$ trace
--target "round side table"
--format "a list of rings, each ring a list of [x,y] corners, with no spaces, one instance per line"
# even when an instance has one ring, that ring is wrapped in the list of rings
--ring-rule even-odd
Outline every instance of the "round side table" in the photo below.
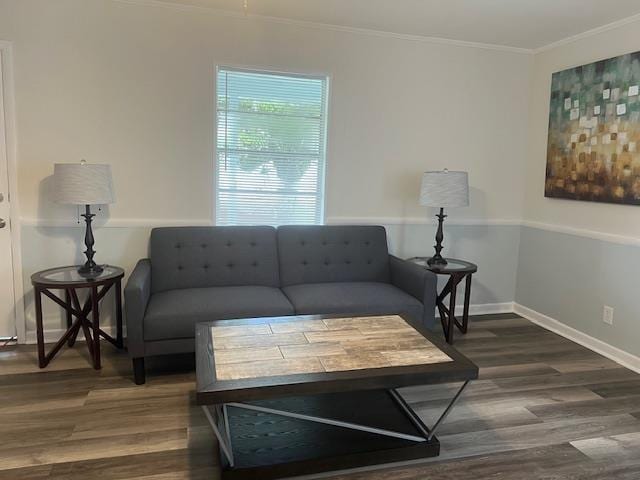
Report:
[[[445,275],[449,277],[448,281],[442,291],[437,295],[436,304],[447,343],[452,344],[454,336],[454,327],[457,327],[464,335],[467,331],[468,327],[469,308],[471,288],[472,276],[478,269],[477,265],[466,261],[450,258],[446,258],[447,264],[443,265],[428,265],[429,257],[412,257],[410,261],[438,275]],[[457,286],[465,279],[465,286],[464,307],[461,321],[459,321],[455,315]],[[447,296],[449,295],[448,306],[444,303]]]
[[[101,369],[100,346],[99,340],[101,336],[120,349],[123,345],[122,330],[122,306],[121,283],[125,272],[122,268],[105,265],[103,271],[90,276],[78,273],[78,266],[70,266],[54,268],[38,272],[32,275],[31,279],[35,296],[37,337],[39,368],[45,368],[66,342],[70,348],[74,345],[81,327],[95,369]],[[67,330],[50,352],[45,353],[42,306],[42,293],[66,311]],[[115,285],[116,327],[116,335],[115,339],[99,328],[99,302],[108,292]],[[85,302],[81,305],[78,295],[78,290],[89,289],[89,294]],[[64,300],[55,294],[51,290],[64,290]]]

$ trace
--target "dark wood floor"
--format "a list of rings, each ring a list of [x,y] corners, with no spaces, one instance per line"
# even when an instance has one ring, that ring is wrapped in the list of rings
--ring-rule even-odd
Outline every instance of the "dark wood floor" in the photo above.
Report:
[[[640,479],[640,376],[586,349],[512,315],[474,318],[467,336],[456,341],[456,346],[481,367],[481,378],[472,385],[439,434],[443,454],[430,464],[335,476],[341,479],[519,480]],[[3,347],[0,351],[0,480],[41,479],[162,480],[219,478],[213,452],[215,444],[202,412],[195,404],[193,362],[188,356],[153,362],[146,386],[138,387],[132,383],[129,358],[104,343],[104,369],[99,373],[91,369],[82,343],[72,350],[65,349],[44,371],[38,370],[34,346]],[[402,394],[424,420],[431,424],[457,385],[403,389]]]

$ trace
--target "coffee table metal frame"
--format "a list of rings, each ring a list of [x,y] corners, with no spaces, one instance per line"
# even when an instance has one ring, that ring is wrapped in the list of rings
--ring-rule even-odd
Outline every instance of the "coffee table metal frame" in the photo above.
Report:
[[[295,419],[411,441],[417,444],[428,444],[437,441],[435,434],[450,413],[470,382],[478,377],[478,367],[449,345],[426,330],[405,319],[428,340],[450,357],[453,361],[430,364],[398,367],[262,377],[249,379],[216,381],[211,326],[249,325],[270,322],[291,322],[293,317],[277,317],[218,321],[201,323],[196,326],[197,399],[219,443],[220,451],[231,469],[236,466],[229,420],[229,408],[236,408],[287,417]],[[259,400],[336,392],[363,391],[384,388],[421,435],[416,435],[340,420],[270,408],[245,402]],[[459,380],[462,384],[432,427],[428,428],[397,392],[397,388],[429,384],[455,383]],[[344,317],[344,315],[310,315],[297,317],[302,320],[313,320]]]
[[[214,418],[208,405],[201,406],[210,425],[219,442],[220,447],[231,467],[235,466],[228,416],[228,407],[232,407],[272,414],[360,431],[417,442],[429,442],[434,438],[437,430],[447,417],[471,380],[464,382],[430,430],[406,403],[396,389],[387,390],[397,404],[407,415],[423,436],[418,436],[347,422],[321,417],[290,412],[237,402],[232,402],[214,406],[218,422]]]

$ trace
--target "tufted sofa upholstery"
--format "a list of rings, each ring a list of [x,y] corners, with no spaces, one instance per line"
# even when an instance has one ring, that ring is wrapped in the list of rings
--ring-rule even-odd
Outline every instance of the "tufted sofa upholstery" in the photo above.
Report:
[[[433,327],[436,290],[436,276],[415,265],[389,255],[385,229],[378,226],[283,226],[278,228],[258,226],[254,227],[177,227],[152,229],[148,258],[138,262],[125,287],[125,306],[129,352],[133,359],[136,384],[144,383],[144,357],[149,356],[193,351],[195,326],[197,322],[235,318],[331,313],[346,314],[383,314],[402,313],[429,327]]]

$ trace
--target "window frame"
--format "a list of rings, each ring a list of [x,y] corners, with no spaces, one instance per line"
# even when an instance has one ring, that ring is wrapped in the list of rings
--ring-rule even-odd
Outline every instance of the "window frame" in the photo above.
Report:
[[[326,221],[326,178],[329,165],[328,151],[329,123],[329,113],[332,76],[328,73],[284,71],[276,68],[260,67],[237,66],[226,64],[217,64],[215,68],[213,93],[214,117],[214,129],[213,133],[214,141],[213,164],[213,197],[212,222],[214,226],[218,226],[218,189],[219,185],[218,156],[221,150],[218,144],[218,77],[221,71],[244,72],[258,74],[287,76],[306,79],[323,80],[325,84],[323,111],[324,115],[322,125],[324,136],[321,146],[323,162],[319,162],[318,174],[317,191],[319,214],[317,225],[324,225]]]

